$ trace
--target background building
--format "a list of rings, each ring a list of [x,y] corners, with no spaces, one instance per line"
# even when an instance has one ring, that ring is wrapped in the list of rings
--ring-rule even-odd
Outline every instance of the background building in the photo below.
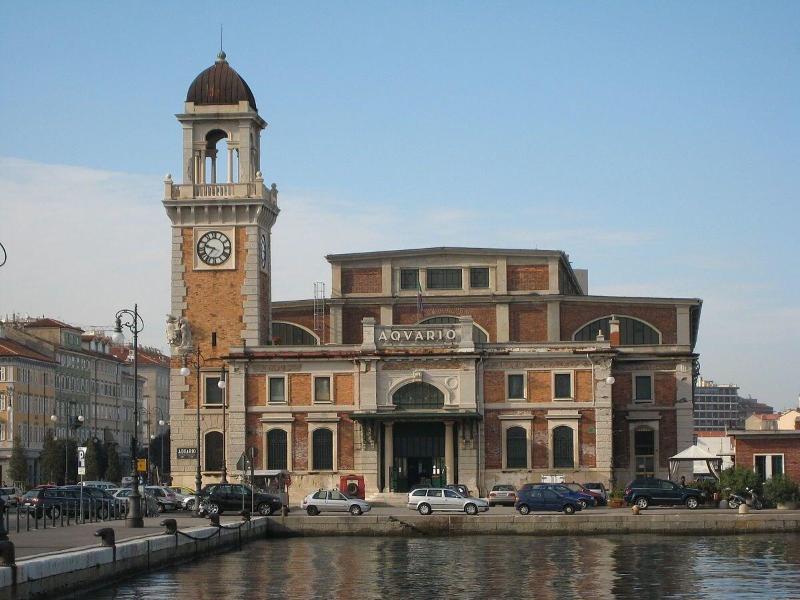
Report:
[[[770,406],[763,404],[752,398],[742,398],[739,394],[739,386],[734,384],[718,384],[713,381],[699,378],[694,390],[694,427],[696,432],[705,432],[714,431],[723,432],[730,429],[742,429],[747,418],[753,414],[772,414],[774,409]]]

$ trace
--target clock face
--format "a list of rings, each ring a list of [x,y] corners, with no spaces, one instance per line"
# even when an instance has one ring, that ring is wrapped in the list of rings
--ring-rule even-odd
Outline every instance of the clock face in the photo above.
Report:
[[[201,261],[208,265],[215,266],[225,263],[231,255],[231,242],[227,235],[219,231],[210,231],[203,234],[197,244],[197,254]]]
[[[261,234],[260,239],[260,263],[262,270],[266,270],[267,264],[267,242],[265,234]]]

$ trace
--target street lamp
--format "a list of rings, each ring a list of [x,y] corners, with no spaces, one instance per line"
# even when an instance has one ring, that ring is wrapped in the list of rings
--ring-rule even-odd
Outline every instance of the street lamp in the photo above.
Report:
[[[221,372],[221,376],[218,382],[218,387],[222,392],[222,410],[223,430],[222,453],[223,462],[222,463],[222,473],[220,483],[224,484],[228,484],[227,475],[226,438],[227,440],[226,431],[226,409],[227,399],[226,388],[225,371],[224,368]]]
[[[85,420],[83,415],[72,416],[72,412],[71,408],[76,402],[68,402],[68,412],[66,426],[66,433],[64,441],[65,451],[65,460],[64,485],[68,485],[69,481],[69,447],[68,443],[70,438],[70,432],[74,430],[75,431],[82,426]],[[51,422],[54,423],[54,428],[58,420],[58,416],[53,413],[50,417]]]
[[[200,455],[201,434],[200,407],[200,398],[201,370],[204,363],[204,358],[200,350],[199,345],[193,350],[184,356],[184,363],[179,372],[181,376],[186,377],[190,375],[190,370],[188,364],[194,366],[196,370],[196,462],[195,485],[195,499],[193,507],[193,517],[199,517],[199,503],[202,486],[202,481]],[[187,357],[193,356],[194,361],[190,364]]]
[[[140,528],[144,526],[141,508],[141,496],[139,490],[137,467],[138,425],[138,335],[144,328],[144,323],[138,313],[138,305],[134,303],[134,309],[121,309],[115,314],[116,325],[112,339],[116,344],[120,345],[124,342],[123,327],[127,328],[133,335],[134,367],[134,379],[133,383],[134,395],[134,430],[132,440],[132,473],[133,477],[132,490],[129,502],[131,508],[126,521],[127,526],[133,528]]]

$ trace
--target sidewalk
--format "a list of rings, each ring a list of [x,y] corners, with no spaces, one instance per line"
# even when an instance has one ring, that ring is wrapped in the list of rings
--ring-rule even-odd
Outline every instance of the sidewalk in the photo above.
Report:
[[[164,528],[158,524],[163,520],[169,518],[176,519],[179,529],[184,530],[195,527],[209,526],[210,521],[205,518],[194,518],[183,513],[166,513],[157,517],[143,519],[146,527],[138,529],[127,528],[124,520],[115,520],[51,528],[17,532],[9,532],[9,540],[14,543],[17,560],[35,555],[72,549],[88,546],[99,546],[99,539],[93,535],[99,529],[109,527],[114,529],[117,543],[133,538],[164,533]],[[224,524],[240,522],[242,518],[237,515],[224,515],[219,521]]]

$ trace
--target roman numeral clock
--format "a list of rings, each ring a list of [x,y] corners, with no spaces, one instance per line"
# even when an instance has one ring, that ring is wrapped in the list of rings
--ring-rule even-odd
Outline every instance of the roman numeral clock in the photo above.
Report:
[[[216,266],[224,264],[231,257],[232,243],[230,237],[221,231],[215,230],[207,231],[200,236],[196,249],[197,257],[205,264],[211,266]]]

